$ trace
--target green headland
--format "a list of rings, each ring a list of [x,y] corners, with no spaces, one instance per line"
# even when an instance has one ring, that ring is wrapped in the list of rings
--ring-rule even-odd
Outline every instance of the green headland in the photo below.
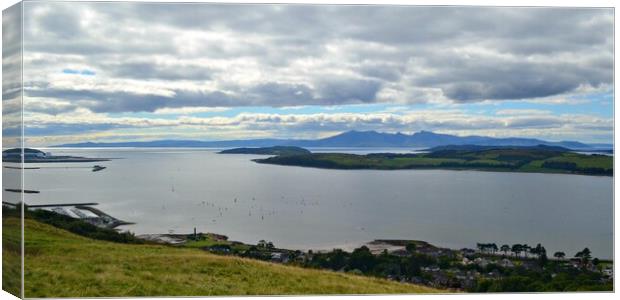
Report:
[[[290,146],[275,146],[271,147],[249,148],[247,147],[230,149],[219,152],[221,154],[247,154],[270,155],[297,155],[308,154],[312,153],[308,150],[300,147]]]
[[[565,148],[545,146],[531,147],[495,147],[473,146],[445,146],[429,149],[428,152],[404,154],[388,153],[376,153],[363,155],[343,153],[314,153],[294,155],[281,155],[260,159],[254,159],[256,163],[335,169],[377,169],[381,170],[422,169],[469,170],[544,173],[552,173],[613,176],[613,156],[602,154],[583,154],[571,151]]]

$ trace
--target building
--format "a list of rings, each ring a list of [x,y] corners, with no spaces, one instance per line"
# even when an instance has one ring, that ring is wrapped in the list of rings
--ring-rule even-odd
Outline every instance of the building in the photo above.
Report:
[[[277,252],[272,252],[271,255],[271,261],[277,263],[287,263],[289,260],[289,256],[287,253]]]
[[[501,260],[500,260],[499,264],[501,267],[508,268],[512,268],[514,267],[514,263],[510,260],[505,258]]]
[[[484,268],[491,263],[490,261],[484,258],[476,258],[474,261],[474,263],[483,268]]]

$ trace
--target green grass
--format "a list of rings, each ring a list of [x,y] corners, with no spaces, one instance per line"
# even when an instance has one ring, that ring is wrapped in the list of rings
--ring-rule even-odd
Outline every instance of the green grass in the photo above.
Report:
[[[89,239],[26,218],[25,229],[25,297],[66,297],[187,296],[232,295],[284,295],[321,294],[378,294],[401,293],[432,293],[441,291],[426,287],[334,272],[280,265],[254,260],[230,256],[219,256],[196,249],[157,245],[123,244]],[[5,218],[3,222],[4,232],[14,232],[19,230],[19,218]]]
[[[230,241],[219,240],[212,238],[207,235],[204,239],[195,241],[193,240],[189,240],[185,243],[179,247],[193,248],[197,248],[201,249],[207,247],[227,245],[231,247],[231,249],[238,251],[244,251],[249,249],[250,245],[238,243],[234,243]]]
[[[549,161],[573,162],[577,164],[577,167],[582,168],[602,168],[607,169],[612,167],[613,163],[613,156],[597,155],[582,155],[574,153],[566,153],[559,157],[550,158]]]
[[[21,279],[21,247],[20,243],[21,239],[21,232],[18,218],[11,218],[12,223],[16,222],[14,226],[3,226],[2,231],[2,289],[16,296],[20,297]],[[7,216],[3,216],[3,224],[6,217]]]

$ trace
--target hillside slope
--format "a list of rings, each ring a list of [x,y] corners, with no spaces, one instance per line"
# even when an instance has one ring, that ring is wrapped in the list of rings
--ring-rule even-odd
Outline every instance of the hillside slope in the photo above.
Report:
[[[431,293],[438,291],[429,288],[346,274],[286,266],[235,257],[219,256],[207,253],[201,250],[165,246],[121,244],[88,239],[26,218],[25,229],[25,297],[35,297],[160,296],[238,295],[333,294]],[[3,234],[18,234],[19,218],[4,218],[3,223]]]

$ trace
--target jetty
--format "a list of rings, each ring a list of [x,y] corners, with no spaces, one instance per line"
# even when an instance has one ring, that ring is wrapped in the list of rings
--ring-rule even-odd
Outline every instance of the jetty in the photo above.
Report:
[[[34,190],[27,190],[7,188],[6,187],[5,191],[10,192],[19,193],[32,194],[36,194],[40,193],[40,191]]]
[[[113,229],[119,226],[135,224],[135,223],[118,219],[94,207],[99,203],[90,202],[88,203],[67,203],[49,204],[31,205],[25,204],[25,208],[30,210],[41,209],[49,210],[75,219],[80,219],[90,224],[103,228]],[[2,204],[12,206],[14,207],[20,205],[18,204],[3,201]]]

